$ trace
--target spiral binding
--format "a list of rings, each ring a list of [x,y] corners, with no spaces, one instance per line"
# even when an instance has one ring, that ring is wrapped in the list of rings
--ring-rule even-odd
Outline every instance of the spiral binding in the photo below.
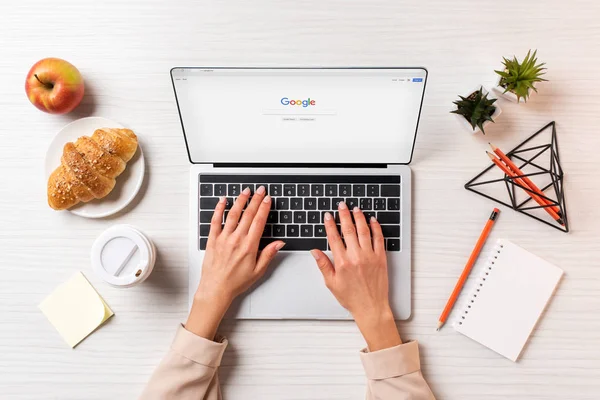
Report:
[[[503,242],[497,242],[487,260],[482,271],[476,281],[475,287],[467,297],[467,303],[462,305],[462,309],[453,324],[456,327],[463,324],[468,316],[469,311],[475,304],[478,295],[489,278],[504,246]]]

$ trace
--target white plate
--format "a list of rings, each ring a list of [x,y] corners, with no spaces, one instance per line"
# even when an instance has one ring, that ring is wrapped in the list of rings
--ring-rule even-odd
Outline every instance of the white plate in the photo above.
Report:
[[[138,141],[138,148],[134,156],[127,164],[125,171],[116,178],[116,185],[109,195],[101,199],[96,199],[86,203],[81,202],[68,210],[76,215],[88,218],[102,218],[117,213],[128,205],[135,197],[142,185],[145,171],[145,161],[141,147]],[[51,143],[47,151],[45,163],[46,181],[52,172],[59,166],[64,146],[67,142],[73,142],[82,136],[91,136],[96,129],[109,127],[114,128],[124,128],[121,124],[101,117],[87,117],[72,122],[59,131]]]

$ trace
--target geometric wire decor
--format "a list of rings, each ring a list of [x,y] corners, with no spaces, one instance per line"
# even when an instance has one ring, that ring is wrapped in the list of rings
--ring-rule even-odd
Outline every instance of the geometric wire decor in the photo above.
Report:
[[[560,162],[555,123],[552,121],[506,154],[519,168],[524,174],[513,177],[508,176],[493,164],[465,184],[466,189],[517,211],[564,232],[569,232],[569,228],[563,184],[564,174]],[[534,192],[514,180],[528,176],[542,190],[542,194]],[[560,209],[557,213],[564,225],[552,219],[544,209],[550,207],[556,207]],[[551,204],[543,206],[532,200],[528,193],[534,193]],[[543,139],[543,133],[551,133],[550,141]]]

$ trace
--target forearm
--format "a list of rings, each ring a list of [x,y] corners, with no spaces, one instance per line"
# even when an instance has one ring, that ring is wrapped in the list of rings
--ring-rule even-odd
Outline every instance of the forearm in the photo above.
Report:
[[[376,351],[396,346],[402,343],[399,333],[397,329],[392,311],[386,306],[382,311],[374,312],[366,312],[363,314],[358,314],[354,316],[358,327],[365,340],[370,351]]]
[[[175,398],[183,400],[218,399],[220,394],[217,372],[222,356],[227,344],[225,339],[210,340],[197,336],[180,326],[171,347],[153,374],[140,398],[142,400],[166,399]]]
[[[206,296],[203,292],[199,291],[195,296],[188,319],[185,325],[185,328],[196,335],[209,340],[213,340],[219,327],[220,323],[231,303],[228,296]]]
[[[403,344],[377,351],[370,352],[366,349],[361,352],[361,359],[368,381],[367,400],[379,399],[389,399],[400,400],[404,399],[419,400],[436,400],[423,376],[420,369],[419,351],[417,342],[408,342]]]
[[[185,327],[180,327],[171,348],[157,368],[150,380],[141,398],[143,400],[153,399],[172,398],[196,400],[203,399],[218,399],[220,394],[217,372],[227,342],[223,339],[216,338],[217,329],[231,302],[228,296],[212,294],[208,291],[200,290],[196,294]]]
[[[402,344],[392,312],[389,306],[383,306],[381,312],[373,309],[363,311],[353,316],[368,346],[361,354],[361,358],[368,380],[367,399],[404,399],[427,400],[435,399],[433,395],[421,373],[418,346],[416,342]]]

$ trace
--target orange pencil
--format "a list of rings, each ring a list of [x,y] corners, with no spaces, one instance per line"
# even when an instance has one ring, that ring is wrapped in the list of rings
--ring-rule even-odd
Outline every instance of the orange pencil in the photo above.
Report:
[[[517,175],[512,171],[495,156],[492,153],[486,152],[490,158],[503,172],[514,180],[518,184],[526,188],[529,188],[521,178],[516,178]],[[525,192],[545,210],[552,218],[556,220],[559,224],[564,225],[564,224],[561,218],[552,208],[546,207],[547,204],[540,197],[534,193],[525,190]]]
[[[534,184],[518,167],[514,164],[510,158],[503,153],[499,148],[490,143],[489,144],[494,152],[515,174],[523,177],[521,178],[531,190],[531,191],[536,192],[544,203],[552,208],[556,214],[560,216],[560,209],[556,206],[552,205],[552,202],[551,202],[542,196],[545,196],[541,189]]]
[[[469,274],[477,259],[481,250],[485,243],[500,211],[498,208],[494,208],[469,258],[450,296],[442,313],[439,318],[437,329],[438,331],[443,326],[459,295],[467,279]]]

